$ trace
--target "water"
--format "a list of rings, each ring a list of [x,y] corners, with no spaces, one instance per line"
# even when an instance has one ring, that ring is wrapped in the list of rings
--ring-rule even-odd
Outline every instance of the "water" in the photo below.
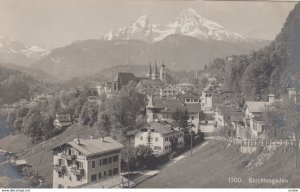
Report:
[[[9,156],[5,155],[2,153],[0,153],[0,176],[5,176],[14,179],[18,179],[22,177],[22,175],[21,170],[19,170],[8,162],[4,163],[9,159]],[[11,133],[11,129],[10,128],[6,126],[5,119],[0,117],[0,139],[1,139],[7,136]]]
[[[8,126],[7,128],[6,121],[5,117],[1,117],[0,115],[0,139],[1,139],[7,136],[11,133],[11,130]]]

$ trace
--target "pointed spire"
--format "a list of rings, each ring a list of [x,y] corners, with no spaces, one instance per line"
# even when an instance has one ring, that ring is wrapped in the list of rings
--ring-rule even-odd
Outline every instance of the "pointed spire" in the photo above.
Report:
[[[149,100],[147,106],[147,108],[153,108],[154,106],[153,95],[149,95]]]
[[[158,73],[157,68],[157,64],[155,60],[155,74],[157,74]]]
[[[152,70],[151,61],[149,64],[150,68],[149,72],[150,76],[152,74]]]

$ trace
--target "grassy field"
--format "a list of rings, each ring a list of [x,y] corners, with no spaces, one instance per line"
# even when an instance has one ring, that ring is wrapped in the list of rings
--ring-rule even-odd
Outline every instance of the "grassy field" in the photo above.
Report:
[[[53,158],[52,152],[49,150],[54,146],[70,141],[77,137],[82,138],[88,138],[92,133],[96,136],[97,130],[87,127],[80,126],[76,124],[69,128],[59,135],[48,140],[43,143],[36,144],[34,145],[30,143],[31,139],[28,137],[22,134],[8,136],[0,140],[0,148],[11,151],[16,153],[17,156],[21,159],[25,159],[33,168],[36,171],[42,176],[44,177],[45,181],[42,187],[52,187]]]
[[[271,156],[269,160],[265,161],[263,165],[258,167],[254,166],[250,170],[247,166],[252,159],[256,159],[261,156],[257,153],[249,155],[241,154],[234,147],[225,148],[223,144],[216,141],[209,141],[209,143],[191,156],[179,161],[172,165],[165,168],[156,176],[136,186],[142,188],[181,188],[185,187],[194,188],[210,188],[245,187],[249,188],[254,187],[265,187],[269,188],[278,187],[300,187],[300,168],[295,171],[295,152],[284,153],[280,148]],[[262,178],[271,179],[280,179],[280,178],[288,180],[288,184],[257,184],[249,183],[249,178],[253,178],[258,179]],[[240,178],[241,182],[229,182],[229,178]]]

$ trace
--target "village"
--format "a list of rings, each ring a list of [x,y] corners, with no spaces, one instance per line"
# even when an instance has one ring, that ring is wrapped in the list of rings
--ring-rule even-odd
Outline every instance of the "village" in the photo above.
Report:
[[[40,143],[42,149],[47,149],[52,156],[49,156],[52,168],[53,188],[123,188],[134,187],[158,174],[160,169],[164,169],[168,164],[172,164],[190,155],[206,141],[211,139],[237,146],[240,153],[250,154],[258,151],[261,146],[269,150],[274,150],[281,146],[300,147],[300,143],[296,142],[295,132],[285,132],[283,137],[271,138],[267,136],[265,113],[277,103],[284,102],[291,102],[297,107],[299,103],[297,84],[291,80],[286,91],[286,98],[276,98],[274,94],[269,94],[267,100],[251,101],[245,100],[242,95],[224,90],[224,79],[220,79],[215,74],[195,72],[195,82],[199,82],[200,78],[207,80],[200,87],[192,83],[182,82],[175,84],[170,84],[167,65],[161,64],[159,69],[155,61],[154,69],[150,63],[148,73],[143,77],[137,77],[132,73],[119,72],[111,81],[101,82],[98,86],[90,88],[92,94],[87,99],[88,104],[100,107],[102,101],[100,97],[104,95],[108,98],[113,98],[115,94],[121,91],[129,84],[133,84],[138,93],[144,95],[146,99],[144,105],[146,122],[140,129],[127,132],[126,138],[129,143],[125,145],[108,135],[97,132],[88,132],[91,134],[85,136],[79,135],[69,135],[67,142],[57,141],[45,148],[45,141]],[[56,96],[51,94],[47,95],[42,94],[28,101],[23,98],[16,103],[2,106],[1,112],[6,113],[24,107],[31,107],[49,103]],[[54,127],[62,133],[76,125],[80,127],[80,118],[69,113],[57,113],[53,122]],[[30,161],[15,156],[13,151],[4,150],[0,153],[8,156],[9,162],[21,170],[25,167],[32,167]],[[132,162],[130,148],[140,149],[136,153],[144,157],[138,161]],[[41,175],[38,185],[43,186],[45,179]],[[82,92],[84,88],[76,87],[73,91]]]

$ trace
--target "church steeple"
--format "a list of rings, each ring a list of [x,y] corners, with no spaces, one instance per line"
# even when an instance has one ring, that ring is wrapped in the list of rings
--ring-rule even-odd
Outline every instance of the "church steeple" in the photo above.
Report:
[[[160,79],[159,78],[158,69],[157,68],[157,64],[155,60],[155,69],[154,73],[152,73],[151,79],[154,80]]]
[[[153,74],[152,73],[152,69],[151,62],[149,64],[150,68],[149,71],[149,75]]]
[[[151,62],[149,62],[149,73],[146,74],[146,77],[151,79],[152,77],[152,69]]]

